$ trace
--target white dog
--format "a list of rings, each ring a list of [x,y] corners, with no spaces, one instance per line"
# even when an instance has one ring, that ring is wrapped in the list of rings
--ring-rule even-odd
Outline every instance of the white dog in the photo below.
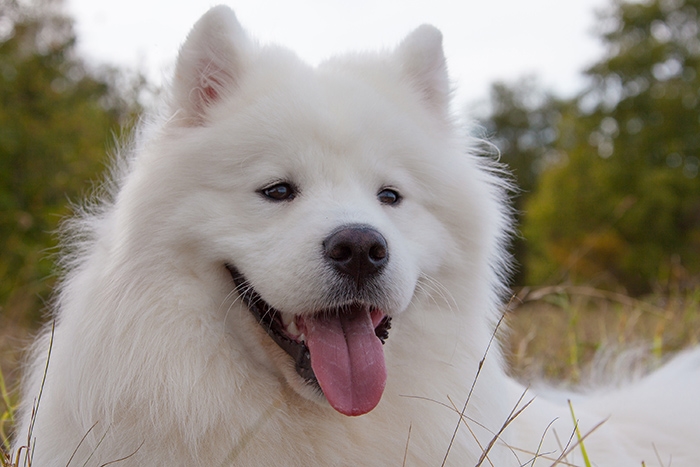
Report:
[[[72,223],[66,275],[55,303],[55,334],[48,330],[38,342],[25,382],[23,415],[14,445],[34,466],[288,466],[585,465],[566,398],[571,400],[592,466],[699,466],[700,458],[700,352],[690,353],[631,387],[594,396],[565,395],[535,396],[505,375],[501,352],[492,337],[500,313],[508,220],[503,184],[484,160],[470,153],[449,112],[450,89],[439,31],[429,26],[418,27],[392,52],[346,55],[311,68],[284,48],[258,45],[247,36],[228,7],[214,7],[197,23],[180,52],[176,72],[160,112],[143,127],[115,170],[111,193]]]

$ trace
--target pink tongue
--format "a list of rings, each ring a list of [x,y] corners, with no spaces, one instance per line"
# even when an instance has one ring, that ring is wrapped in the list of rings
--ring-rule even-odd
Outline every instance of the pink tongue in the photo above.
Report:
[[[310,353],[312,367],[321,388],[332,407],[342,414],[355,416],[364,414],[372,410],[378,403],[384,390],[386,379],[386,370],[381,340],[375,335],[370,309],[357,307],[339,316],[306,318],[304,322],[307,343]]]

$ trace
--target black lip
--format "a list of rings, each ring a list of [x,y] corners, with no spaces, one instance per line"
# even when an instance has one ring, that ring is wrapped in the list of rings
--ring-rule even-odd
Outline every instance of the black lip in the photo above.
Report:
[[[231,275],[237,291],[248,308],[257,321],[278,346],[291,356],[295,363],[295,370],[307,382],[316,386],[321,390],[311,365],[310,353],[308,348],[304,343],[298,342],[290,338],[284,333],[280,316],[278,311],[265,302],[244,277],[234,266],[226,263],[226,267]]]
[[[256,320],[279,347],[292,357],[295,363],[295,370],[306,382],[321,390],[314,372],[311,366],[311,359],[309,349],[303,342],[299,342],[288,337],[283,328],[280,312],[265,302],[236,267],[230,264],[224,264],[232,278],[237,291]],[[375,329],[375,333],[383,345],[388,337],[391,326],[391,318],[386,315]]]

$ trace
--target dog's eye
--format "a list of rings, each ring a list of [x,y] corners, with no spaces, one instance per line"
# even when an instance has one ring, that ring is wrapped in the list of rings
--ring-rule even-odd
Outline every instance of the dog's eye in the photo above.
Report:
[[[260,190],[260,193],[267,198],[276,201],[284,201],[291,200],[296,196],[296,191],[290,183],[282,182]]]
[[[384,188],[386,189],[381,190],[377,195],[378,200],[383,204],[388,205],[395,205],[399,203],[401,199],[401,197],[397,191],[389,188]]]

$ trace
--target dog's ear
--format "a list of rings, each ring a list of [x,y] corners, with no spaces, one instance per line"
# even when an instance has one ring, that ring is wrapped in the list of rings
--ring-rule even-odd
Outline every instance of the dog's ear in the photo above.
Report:
[[[176,65],[174,79],[171,89],[170,103],[177,114],[175,121],[187,126],[198,126],[204,124],[207,109],[234,88],[243,70],[246,53],[251,47],[252,43],[240,25],[233,11],[227,6],[217,6],[206,12],[195,25],[180,50]]]
[[[422,25],[409,34],[398,47],[396,52],[404,74],[411,84],[422,96],[428,106],[442,116],[448,115],[451,92],[445,57],[442,46],[442,33],[436,28],[430,25]]]

